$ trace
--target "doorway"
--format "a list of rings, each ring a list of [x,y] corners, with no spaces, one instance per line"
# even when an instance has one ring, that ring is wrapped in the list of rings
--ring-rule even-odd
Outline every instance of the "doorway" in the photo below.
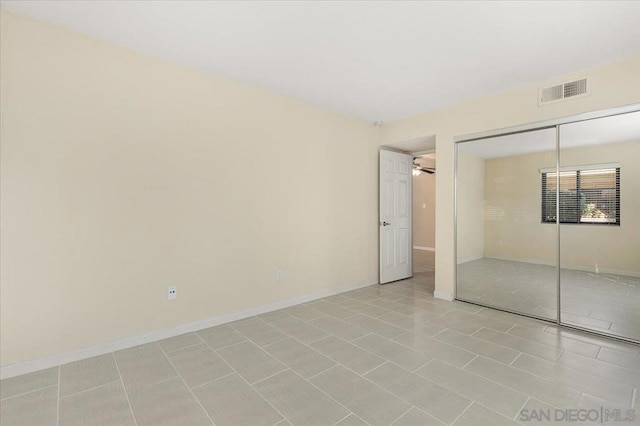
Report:
[[[433,152],[425,154],[414,154],[414,163],[413,180],[412,209],[413,213],[413,221],[412,236],[413,274],[412,279],[418,283],[422,283],[431,294],[435,290],[434,286],[435,264],[435,221],[436,161],[436,154]]]
[[[435,270],[435,169],[435,135],[382,146],[380,156],[380,284],[402,280],[430,294],[434,294]],[[397,247],[397,239],[392,239],[396,223],[401,219],[388,213],[394,210],[407,212],[409,225],[408,238],[402,239],[402,248]],[[397,185],[391,183],[394,179],[398,181],[398,185],[410,189],[406,195],[401,197],[400,190],[397,201],[388,195],[397,192]],[[389,172],[390,159],[396,156],[390,153],[398,153],[397,163],[392,169],[398,174],[396,179]],[[391,204],[400,203],[404,205],[390,209],[389,199],[394,200]],[[402,265],[402,258],[409,261]],[[398,269],[402,270],[402,274],[397,274]],[[404,181],[408,181],[406,185],[401,185]]]

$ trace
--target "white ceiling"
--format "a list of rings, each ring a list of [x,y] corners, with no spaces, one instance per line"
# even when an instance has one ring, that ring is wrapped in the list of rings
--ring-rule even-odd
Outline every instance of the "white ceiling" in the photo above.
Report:
[[[560,127],[560,150],[613,143],[636,142],[640,150],[640,111],[562,125]],[[554,151],[556,146],[556,128],[549,128],[527,132],[489,138],[476,141],[458,143],[458,149],[474,156],[486,159],[506,157],[527,154],[537,152]]]
[[[450,2],[352,1],[283,2],[133,1],[0,1],[0,5],[9,9],[60,25],[124,46],[205,70],[371,122],[390,121],[562,74],[640,54],[640,1],[540,1]]]
[[[488,159],[506,157],[555,150],[556,144],[556,132],[555,128],[550,128],[539,130],[494,137],[475,141],[458,143],[458,150],[480,158]]]

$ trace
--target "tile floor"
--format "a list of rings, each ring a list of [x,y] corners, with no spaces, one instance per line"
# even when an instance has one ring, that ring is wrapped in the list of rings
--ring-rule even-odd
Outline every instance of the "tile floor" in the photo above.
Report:
[[[523,421],[520,410],[635,408],[640,419],[640,347],[556,327],[545,323],[460,302],[449,302],[433,299],[433,252],[416,252],[415,277],[385,286],[377,285],[228,324],[2,381],[0,385],[1,424],[5,426],[56,425],[154,426],[225,425],[526,425],[542,423]]]
[[[557,269],[554,267],[529,263],[487,258],[483,258],[458,265],[458,296],[466,300],[476,301],[485,305],[500,307],[555,320],[557,309]],[[624,337],[640,341],[640,277],[636,277],[580,271],[562,268],[561,273],[561,299],[562,319],[565,323]]]

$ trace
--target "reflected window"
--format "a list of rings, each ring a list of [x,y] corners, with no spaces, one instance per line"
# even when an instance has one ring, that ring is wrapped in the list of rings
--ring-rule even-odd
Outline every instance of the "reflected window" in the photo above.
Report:
[[[559,187],[559,206],[560,223],[574,223],[620,225],[620,168],[594,168],[585,166],[585,168],[573,168],[567,171],[565,167],[559,174],[555,172],[541,171],[542,189],[542,222],[556,223],[556,188]]]

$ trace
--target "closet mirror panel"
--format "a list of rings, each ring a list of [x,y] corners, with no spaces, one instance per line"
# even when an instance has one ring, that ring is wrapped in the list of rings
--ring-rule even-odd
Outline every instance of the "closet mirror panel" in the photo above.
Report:
[[[640,111],[562,125],[559,129],[560,139],[560,205],[561,323],[634,340],[640,341]],[[554,172],[546,174],[547,184],[557,176]],[[540,179],[543,190],[549,192],[545,188],[545,176]]]
[[[457,143],[456,164],[456,256],[457,260],[456,279],[456,298],[467,301],[546,319],[557,320],[558,304],[558,274],[557,227],[554,216],[542,220],[542,202],[541,169],[556,165],[556,127],[532,131]]]

